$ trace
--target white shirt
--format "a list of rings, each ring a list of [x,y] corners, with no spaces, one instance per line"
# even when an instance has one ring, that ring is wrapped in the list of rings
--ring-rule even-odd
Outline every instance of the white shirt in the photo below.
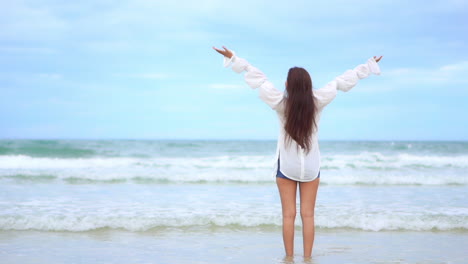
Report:
[[[274,174],[277,172],[278,158],[280,159],[280,171],[287,177],[296,181],[305,182],[311,181],[317,178],[320,168],[320,153],[317,135],[321,113],[325,106],[331,102],[337,95],[337,90],[347,92],[358,83],[359,80],[368,77],[373,73],[380,76],[380,67],[374,58],[369,58],[365,64],[361,64],[353,69],[348,70],[321,88],[313,91],[313,95],[317,104],[317,111],[316,118],[317,130],[311,135],[311,148],[307,155],[301,147],[297,148],[297,144],[293,139],[287,147],[284,142],[286,133],[284,129],[285,118],[284,111],[284,93],[275,88],[273,84],[269,81],[263,72],[251,65],[244,59],[236,56],[234,51],[231,59],[224,57],[224,67],[232,66],[232,70],[238,73],[246,71],[245,78],[246,83],[253,89],[259,88],[259,97],[274,110],[276,111],[280,124],[280,130],[277,145]]]

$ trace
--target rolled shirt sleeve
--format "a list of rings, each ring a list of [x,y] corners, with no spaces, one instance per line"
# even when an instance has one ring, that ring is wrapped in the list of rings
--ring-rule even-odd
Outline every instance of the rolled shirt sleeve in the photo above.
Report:
[[[340,90],[344,92],[348,91],[356,85],[360,79],[366,78],[372,74],[380,75],[381,71],[379,66],[373,57],[369,58],[365,64],[361,64],[354,68],[346,71],[341,75],[337,77],[332,81],[328,83],[323,87],[319,89],[314,91],[314,95],[318,101],[319,107],[323,107],[330,103],[337,95],[337,90]]]
[[[249,86],[253,89],[259,88],[259,95],[260,99],[270,106],[273,110],[277,107],[283,99],[284,95],[283,92],[276,89],[274,85],[269,81],[264,73],[257,68],[253,66],[246,60],[235,55],[234,51],[231,58],[224,57],[224,67],[232,66],[232,70],[237,73],[241,73],[245,71],[244,79]]]

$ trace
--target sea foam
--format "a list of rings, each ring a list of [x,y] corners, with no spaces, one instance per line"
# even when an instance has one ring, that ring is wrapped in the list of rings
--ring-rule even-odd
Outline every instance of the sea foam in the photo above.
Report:
[[[197,227],[202,228],[223,227],[235,229],[253,227],[268,228],[281,226],[281,215],[245,215],[241,214],[231,215],[216,214],[206,215],[187,214],[173,215],[122,216],[116,215],[55,215],[51,214],[45,215],[15,216],[0,216],[0,230],[30,230],[53,231],[67,231],[74,232],[89,231],[102,228],[121,229],[132,231],[145,231],[163,228],[190,228]],[[354,229],[370,231],[402,230],[411,231],[442,231],[459,230],[468,232],[468,216],[430,215],[401,215],[397,214],[385,215],[362,215],[355,214],[351,215],[337,215],[333,217],[316,215],[316,228],[337,229]],[[296,222],[296,226],[300,226],[300,222]]]
[[[224,155],[192,158],[194,157],[104,157],[82,158],[56,158],[34,157],[23,155],[0,156],[0,177],[33,181],[38,180],[44,180],[44,176],[50,179],[58,179],[69,183],[84,182],[119,182],[132,181],[137,183],[186,182],[232,182],[261,183],[274,181],[274,156],[262,155]],[[435,156],[404,154],[387,155],[377,152],[363,152],[358,154],[350,155],[339,154],[329,155],[322,155],[321,170],[322,184],[413,185],[468,185],[468,155],[450,156]]]

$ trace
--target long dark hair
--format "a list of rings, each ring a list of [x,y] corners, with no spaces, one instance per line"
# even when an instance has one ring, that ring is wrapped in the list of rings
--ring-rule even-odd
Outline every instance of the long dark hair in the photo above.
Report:
[[[285,143],[289,144],[292,139],[308,153],[311,148],[310,141],[313,132],[317,127],[315,116],[316,116],[317,108],[314,100],[312,86],[312,81],[310,75],[305,69],[298,67],[294,67],[289,69],[287,80],[286,90],[287,94],[285,102],[285,113],[286,121],[284,127],[286,134]]]

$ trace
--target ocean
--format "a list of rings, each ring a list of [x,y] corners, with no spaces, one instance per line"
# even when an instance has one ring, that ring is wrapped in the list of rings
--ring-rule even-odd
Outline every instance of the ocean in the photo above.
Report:
[[[285,263],[281,232],[281,206],[273,172],[276,141],[148,140],[0,140],[0,263]],[[315,214],[316,234],[312,263],[466,263],[468,248],[468,142],[380,141],[320,141],[321,157],[321,174]],[[301,254],[301,222],[298,216],[295,248],[297,264]]]

